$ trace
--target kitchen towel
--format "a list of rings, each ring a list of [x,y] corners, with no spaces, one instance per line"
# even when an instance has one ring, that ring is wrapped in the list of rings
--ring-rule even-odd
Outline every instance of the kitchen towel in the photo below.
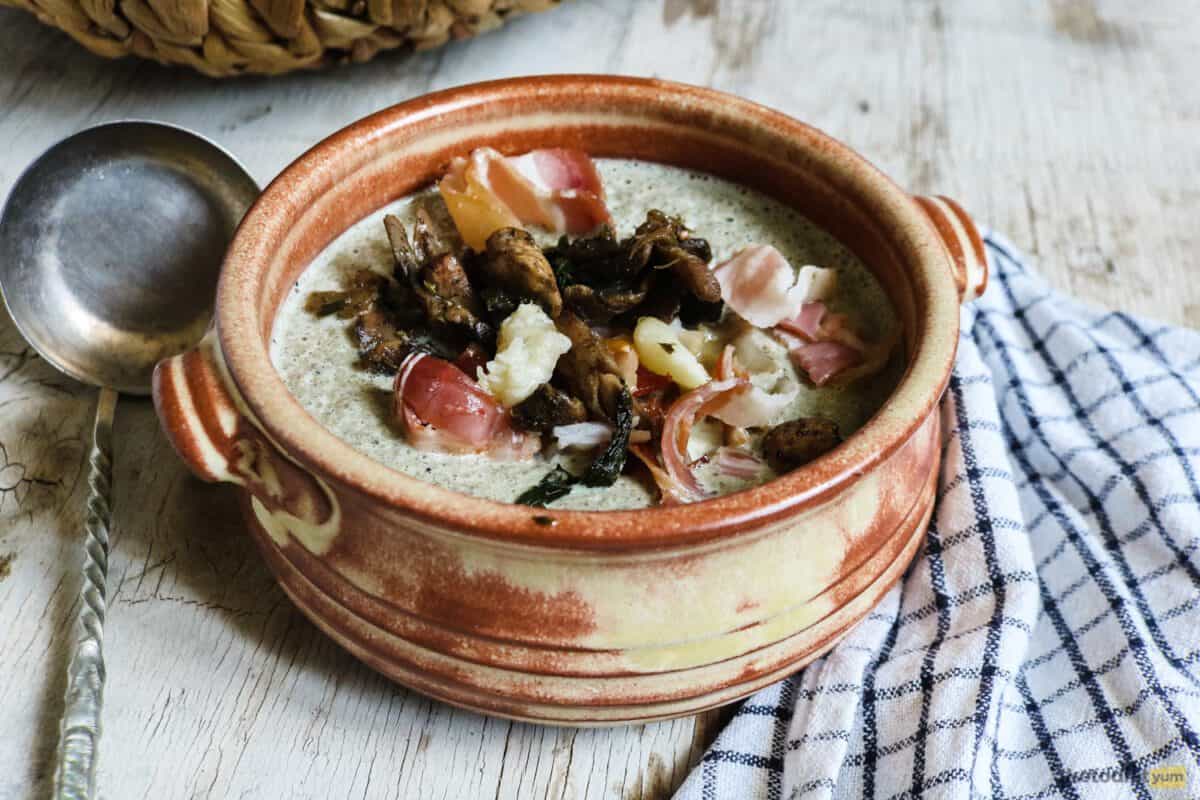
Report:
[[[677,798],[804,800],[812,798],[1083,798],[1198,798],[1200,790],[1200,333],[1088,308],[1050,289],[1006,240],[991,234],[985,238],[992,272],[988,292],[963,310],[957,364],[943,403],[943,461],[937,507],[924,547],[897,588],[827,656],[744,702],[681,788]]]

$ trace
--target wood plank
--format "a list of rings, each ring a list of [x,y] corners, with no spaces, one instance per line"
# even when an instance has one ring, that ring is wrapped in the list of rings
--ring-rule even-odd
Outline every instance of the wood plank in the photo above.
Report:
[[[1183,0],[1134,7],[1120,2],[978,3],[926,0],[905,4],[817,0],[796,7],[743,0],[577,0],[556,12],[522,20],[493,35],[411,58],[386,57],[356,68],[279,78],[218,82],[131,61],[103,63],[18,11],[0,13],[0,196],[41,149],[81,127],[121,117],[152,117],[195,128],[228,146],[263,183],[313,142],[359,116],[422,92],[483,78],[547,71],[608,71],[661,76],[738,92],[804,119],[842,138],[911,190],[947,192],[1031,254],[1053,283],[1093,302],[1200,326],[1200,288],[1189,274],[1200,245],[1200,192],[1187,177],[1200,173],[1200,89],[1195,81],[1200,24]],[[721,715],[616,730],[570,730],[515,724],[459,711],[397,688],[342,653],[289,605],[242,532],[226,491],[188,478],[160,435],[147,401],[122,399],[118,413],[113,593],[108,631],[110,678],[100,781],[107,796],[186,797],[268,796],[647,798],[666,797],[698,759]],[[0,738],[0,798],[46,793],[76,599],[83,494],[82,449],[95,395],[57,375],[26,348],[6,317],[0,317],[0,558],[0,671],[6,735]]]

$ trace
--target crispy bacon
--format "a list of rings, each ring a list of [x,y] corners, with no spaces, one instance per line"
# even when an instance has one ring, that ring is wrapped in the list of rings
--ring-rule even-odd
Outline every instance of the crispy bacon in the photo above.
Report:
[[[746,378],[738,376],[721,380],[713,380],[681,396],[668,410],[664,423],[660,446],[664,466],[668,475],[685,490],[692,499],[701,499],[707,495],[691,470],[687,452],[687,445],[692,426],[714,402],[724,395],[749,384]]]
[[[604,201],[603,187],[594,164],[585,152],[566,149],[535,150],[517,157],[506,157],[491,148],[477,148],[466,158],[455,158],[438,187],[464,242],[475,250],[482,250],[490,234],[501,228],[537,224],[557,233],[586,234],[611,218]]]
[[[780,321],[777,327],[810,341],[818,340],[822,321],[827,313],[827,307],[820,301],[802,303],[798,313],[793,316]]]
[[[808,342],[829,341],[837,341],[861,352],[867,351],[868,346],[850,327],[848,317],[844,314],[829,312],[825,304],[819,301],[803,303],[797,315],[780,322],[777,328],[800,337]]]
[[[834,341],[805,342],[790,350],[789,354],[796,366],[804,371],[816,386],[823,386],[840,373],[862,363],[864,355],[861,351],[841,342]]]
[[[393,413],[404,429],[409,443],[419,449],[458,454],[487,452],[495,458],[518,459],[531,457],[540,447],[540,438],[514,430],[504,409],[473,380],[451,362],[416,351],[404,361],[395,381],[393,393]]]
[[[766,468],[765,462],[743,447],[723,446],[716,451],[712,459],[721,473],[728,476],[747,480],[755,478],[764,472]]]
[[[660,492],[660,504],[669,505],[688,503],[703,499],[703,496],[694,496],[690,491],[673,479],[659,463],[653,452],[647,444],[638,444],[629,446],[629,451],[637,457],[647,468]]]
[[[761,427],[770,424],[794,400],[799,388],[793,380],[790,386],[781,391],[769,392],[748,382],[742,387],[723,396],[705,411],[733,428]],[[734,356],[735,346],[727,344],[717,365],[716,374],[718,380],[739,376],[746,377],[746,372],[737,367]]]
[[[775,329],[776,338],[788,347],[790,357],[797,368],[803,370],[815,385],[821,386],[840,376],[851,377],[847,372],[857,367],[864,367],[859,372],[865,375],[881,369],[891,349],[890,343],[872,346],[864,342],[849,326],[847,315],[830,313],[822,302],[804,303],[798,314],[780,323]]]
[[[806,265],[797,273],[777,249],[769,245],[752,245],[742,249],[716,267],[714,273],[720,285],[722,299],[742,317],[757,327],[769,328],[792,316],[804,302],[820,300],[832,291],[836,273],[831,270]]]

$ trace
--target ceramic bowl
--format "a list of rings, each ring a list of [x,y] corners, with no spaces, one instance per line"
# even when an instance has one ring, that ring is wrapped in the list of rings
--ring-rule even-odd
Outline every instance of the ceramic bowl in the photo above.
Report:
[[[747,695],[823,654],[863,618],[904,571],[921,543],[932,509],[940,457],[939,404],[955,358],[960,302],[982,291],[987,269],[981,239],[966,214],[949,199],[911,197],[849,148],[807,125],[733,95],[661,81],[599,76],[550,76],[489,82],[424,96],[367,117],[326,139],[285,169],[247,213],[223,265],[212,331],[197,349],[158,364],[154,387],[155,404],[167,435],[190,468],[203,479],[236,484],[249,530],[288,596],[326,633],[367,664],[405,685],[452,704],[512,718],[567,725],[640,721],[694,713]],[[880,279],[902,319],[907,369],[892,397],[856,434],[814,463],[760,487],[691,505],[608,512],[542,510],[468,497],[403,475],[360,454],[318,424],[289,393],[268,357],[275,311],[312,258],[357,220],[437,179],[451,158],[485,145],[513,154],[539,147],[577,147],[597,156],[630,157],[700,169],[758,189],[792,205],[847,244]]]

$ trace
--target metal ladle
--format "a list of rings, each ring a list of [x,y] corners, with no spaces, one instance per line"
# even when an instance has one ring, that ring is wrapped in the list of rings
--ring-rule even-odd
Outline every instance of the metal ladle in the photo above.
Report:
[[[80,636],[69,667],[55,778],[55,797],[92,798],[95,788],[96,760],[105,674],[102,644],[109,545],[112,421],[118,393],[148,395],[154,364],[197,343],[210,321],[219,266],[239,221],[260,190],[233,157],[208,140],[180,128],[151,122],[119,122],[84,130],[55,145],[28,168],[13,187],[0,218],[0,293],[18,330],[48,363],[75,379],[100,388],[90,452],[85,555],[79,617]]]

